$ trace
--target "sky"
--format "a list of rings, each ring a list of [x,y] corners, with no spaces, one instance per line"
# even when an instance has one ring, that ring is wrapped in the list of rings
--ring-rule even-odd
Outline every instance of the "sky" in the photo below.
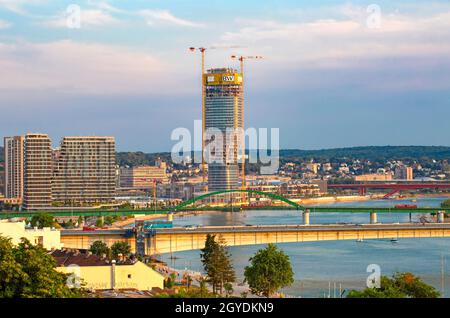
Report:
[[[206,67],[239,67],[230,55],[262,55],[262,60],[247,60],[245,76],[245,127],[266,128],[280,128],[280,148],[316,149],[372,145],[450,145],[450,1],[372,1],[230,0],[170,0],[128,1],[0,0],[0,137],[35,132],[49,133],[56,147],[62,136],[93,135],[114,135],[119,151],[169,151],[176,142],[170,139],[173,129],[184,127],[193,130],[195,120],[201,120],[200,55],[189,51],[188,47],[207,47]]]

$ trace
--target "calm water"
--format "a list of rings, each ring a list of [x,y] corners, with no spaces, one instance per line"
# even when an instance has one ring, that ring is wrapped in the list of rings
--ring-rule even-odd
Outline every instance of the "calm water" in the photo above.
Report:
[[[331,285],[331,296],[339,294],[339,288],[346,290],[354,288],[364,288],[367,276],[366,269],[369,264],[379,264],[383,275],[389,275],[397,271],[410,271],[420,276],[441,291],[441,269],[444,268],[446,297],[450,296],[450,263],[450,239],[431,239],[401,239],[397,243],[393,243],[388,240],[369,240],[364,242],[346,241],[339,241],[277,244],[290,257],[295,275],[295,283],[290,287],[282,291],[292,296],[311,297],[323,297],[328,294]],[[175,226],[195,225],[214,225],[277,224],[298,224],[302,222],[301,214],[297,211],[280,211],[269,211],[220,212],[204,215],[177,218],[173,221]],[[348,222],[355,223],[369,223],[369,214],[335,213],[311,213],[311,223],[319,224]],[[173,267],[180,269],[186,268],[197,271],[202,271],[199,254],[199,250],[174,253],[177,259],[171,259],[169,254],[165,254],[160,257]],[[248,260],[262,245],[256,246],[246,246],[230,247],[238,280],[242,282],[244,269],[248,264]],[[335,203],[334,206],[391,206],[404,203],[411,204],[411,200],[403,201],[378,200],[378,201],[351,203]],[[409,221],[409,215],[391,214],[378,214],[378,222],[405,222]],[[437,207],[444,198],[417,199],[417,205],[427,207]],[[418,216],[413,216],[413,221],[417,220]],[[445,260],[442,268],[442,259]],[[333,291],[336,284],[336,292]]]

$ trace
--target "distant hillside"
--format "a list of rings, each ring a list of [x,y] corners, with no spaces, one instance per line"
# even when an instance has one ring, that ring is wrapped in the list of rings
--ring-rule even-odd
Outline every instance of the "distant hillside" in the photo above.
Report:
[[[319,160],[342,159],[342,158],[357,159],[365,159],[383,161],[390,159],[435,159],[439,160],[446,159],[450,159],[450,147],[438,146],[370,146],[366,147],[360,147],[312,150],[288,149],[280,150],[280,155],[281,159],[286,160],[293,158],[305,160],[313,158]],[[117,158],[118,164],[122,166],[154,165],[156,159],[160,158],[166,161],[171,161],[171,156],[169,152],[155,153],[131,152],[117,152]],[[4,162],[4,149],[0,146],[0,162]]]
[[[304,150],[292,149],[280,150],[280,156],[283,158],[293,157],[302,158],[315,158],[319,159],[340,158],[365,159],[375,160],[392,159],[402,159],[406,158],[415,159],[427,158],[432,159],[450,159],[450,147],[438,146],[368,146],[366,147],[338,148],[334,149],[312,150]]]
[[[161,153],[154,153],[132,152],[118,152],[116,156],[117,162],[120,166],[131,166],[150,165],[154,165],[156,159],[160,158],[167,162],[171,162],[171,155],[169,152]]]
[[[391,159],[399,160],[410,159],[414,160],[423,159],[435,159],[439,160],[446,159],[450,159],[450,147],[436,146],[369,146],[367,147],[337,148],[335,149],[310,150],[288,149],[280,150],[280,154],[281,160],[290,160],[295,158],[297,160],[306,160],[314,158],[319,161],[337,159],[366,159],[374,161],[385,161]],[[156,158],[161,157],[163,160],[170,161],[170,152],[148,154],[141,152],[122,152],[117,154],[118,162],[121,165],[126,165],[131,166],[148,164],[153,165]]]

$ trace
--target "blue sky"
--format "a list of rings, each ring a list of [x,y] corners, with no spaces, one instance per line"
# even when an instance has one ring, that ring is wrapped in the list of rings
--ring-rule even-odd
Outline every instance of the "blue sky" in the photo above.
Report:
[[[179,126],[193,129],[194,120],[200,119],[200,56],[187,51],[189,46],[239,46],[232,49],[215,49],[207,51],[207,67],[238,66],[230,58],[230,54],[263,55],[262,61],[248,61],[246,69],[246,127],[280,127],[280,143],[283,148],[311,149],[368,145],[450,145],[450,1],[257,1],[204,1],[200,0],[105,1],[0,0],[0,137],[31,132],[45,132],[50,134],[55,144],[65,135],[115,135],[119,150],[169,151],[174,143],[170,138],[171,131]],[[81,10],[80,28],[67,28],[68,5],[78,5]]]

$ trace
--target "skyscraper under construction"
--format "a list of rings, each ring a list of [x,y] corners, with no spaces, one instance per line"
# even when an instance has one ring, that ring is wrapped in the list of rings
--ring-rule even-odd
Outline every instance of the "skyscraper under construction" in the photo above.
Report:
[[[243,80],[241,75],[237,70],[229,68],[209,69],[203,76],[205,95],[205,128],[207,132],[213,129],[222,133],[222,143],[223,151],[215,151],[214,157],[219,160],[212,161],[208,159],[208,191],[239,189],[239,172],[238,157],[240,144],[243,140],[242,135],[233,133],[240,129],[244,129],[243,98]],[[205,133],[205,141],[206,147],[214,140]]]

